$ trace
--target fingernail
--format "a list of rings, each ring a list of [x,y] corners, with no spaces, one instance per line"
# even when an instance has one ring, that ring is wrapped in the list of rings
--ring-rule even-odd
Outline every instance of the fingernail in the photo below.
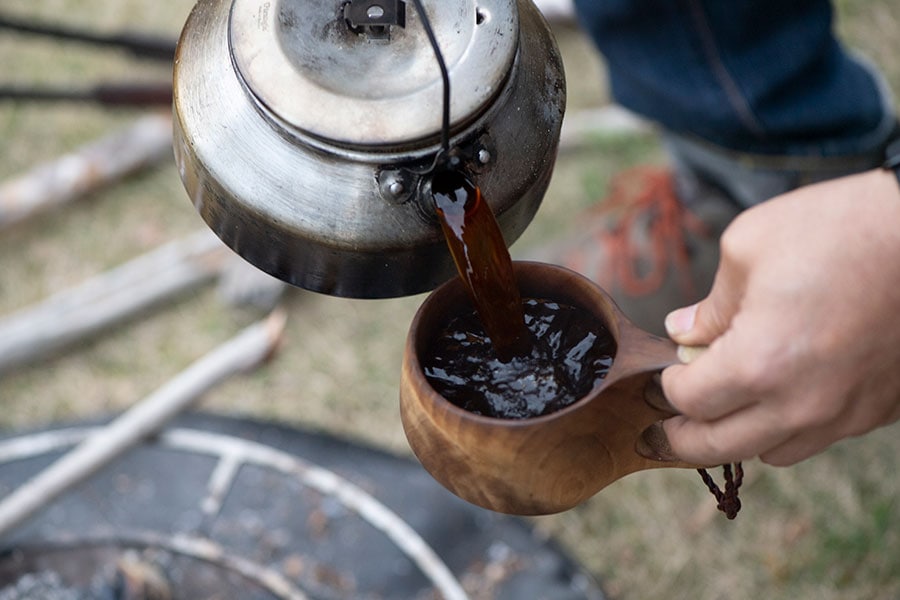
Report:
[[[693,328],[695,321],[697,309],[697,304],[676,310],[668,314],[665,319],[665,328],[670,337],[675,337],[687,333]]]
[[[641,457],[660,462],[673,462],[679,460],[672,451],[661,421],[646,428],[640,435],[636,443],[635,450]]]

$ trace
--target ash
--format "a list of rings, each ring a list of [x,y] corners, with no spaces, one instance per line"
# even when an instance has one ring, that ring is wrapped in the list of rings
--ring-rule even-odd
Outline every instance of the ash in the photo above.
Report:
[[[51,572],[43,572],[23,575],[16,583],[0,589],[0,600],[101,600],[102,597],[76,590],[65,586],[58,574]]]

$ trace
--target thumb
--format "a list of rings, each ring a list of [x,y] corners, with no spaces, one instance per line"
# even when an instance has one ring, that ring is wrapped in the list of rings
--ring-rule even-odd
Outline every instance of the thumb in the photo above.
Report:
[[[686,346],[708,345],[728,329],[739,303],[739,288],[731,283],[731,278],[720,270],[710,293],[706,298],[693,305],[675,310],[666,316],[665,325],[667,333],[676,343]]]

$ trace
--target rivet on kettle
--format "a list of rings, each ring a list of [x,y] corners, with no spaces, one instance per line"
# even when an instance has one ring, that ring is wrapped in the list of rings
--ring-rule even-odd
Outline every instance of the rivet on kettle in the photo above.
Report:
[[[410,200],[414,193],[417,184],[412,173],[408,171],[394,170],[385,170],[379,172],[377,176],[381,196],[389,203],[399,204]]]

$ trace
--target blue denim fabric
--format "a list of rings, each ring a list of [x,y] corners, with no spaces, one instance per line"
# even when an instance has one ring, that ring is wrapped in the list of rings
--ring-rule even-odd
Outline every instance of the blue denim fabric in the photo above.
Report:
[[[671,132],[688,137],[697,137],[731,150],[766,155],[842,156],[875,152],[889,136],[894,124],[890,94],[874,70],[852,55],[836,40],[832,30],[833,13],[829,0],[575,0],[581,21],[607,60],[613,94],[619,103],[655,121]]]

